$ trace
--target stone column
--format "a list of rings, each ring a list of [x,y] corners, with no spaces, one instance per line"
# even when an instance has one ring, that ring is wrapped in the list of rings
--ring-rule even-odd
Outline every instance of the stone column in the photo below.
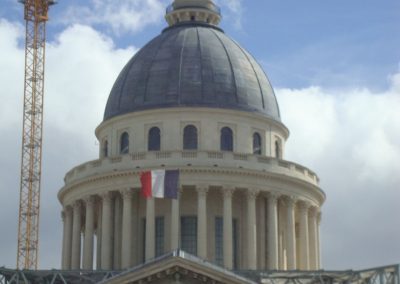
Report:
[[[268,226],[267,224],[268,230],[268,269],[273,270],[278,269],[278,214],[277,209],[278,211],[277,205],[279,196],[275,193],[270,193],[268,197]]]
[[[81,203],[80,201],[76,201],[73,205],[73,221],[72,242],[72,247],[71,268],[73,270],[79,270],[80,268],[81,252],[81,220],[82,216],[81,211]]]
[[[155,202],[154,198],[147,198],[146,203],[146,227],[145,254],[145,260],[147,261],[153,259],[155,256]]]
[[[101,240],[102,234],[102,202],[97,202],[97,218],[96,237],[96,268],[97,270],[101,269],[101,258],[102,238]]]
[[[290,270],[297,270],[296,245],[295,222],[295,204],[296,200],[294,197],[290,196],[286,198],[286,204],[287,214],[286,227],[287,235],[286,239],[287,257],[287,269]]]
[[[278,216],[278,269],[281,270],[285,270],[286,268],[285,256],[286,242],[286,225],[285,227],[286,221],[286,213],[282,204],[281,200],[278,200],[277,206]]]
[[[112,233],[113,231],[113,269],[116,270],[120,270],[121,268],[121,260],[122,238],[122,201],[119,195],[115,193],[113,205],[114,203],[114,209],[113,228]]]
[[[266,268],[266,263],[265,265],[266,257],[266,242],[265,244],[266,236],[266,206],[266,201],[264,196],[260,196],[262,197],[258,199],[257,212],[257,225],[258,241],[257,246],[258,244],[258,269],[263,270],[267,269]]]
[[[65,246],[63,258],[64,262],[64,266],[63,269],[66,270],[70,270],[71,268],[72,245],[72,236],[73,216],[73,212],[71,207],[67,206],[65,209]]]
[[[112,222],[113,218],[112,205],[112,193],[108,192],[102,195],[102,221],[101,228],[102,226],[101,235],[101,269],[106,270],[112,270]]]
[[[61,215],[63,226],[62,244],[62,248],[61,265],[61,269],[65,269],[65,259],[66,241],[67,237],[66,232],[66,213],[64,208],[61,213]]]
[[[302,270],[309,270],[310,266],[309,265],[309,239],[308,218],[308,210],[309,206],[308,203],[304,202],[300,202],[299,205],[300,222],[299,226],[300,234],[299,232],[300,238],[300,265],[299,269]]]
[[[180,198],[181,194],[179,191],[178,195],[178,199],[172,199],[171,202],[171,250],[177,250],[179,247],[179,234],[180,214]]]
[[[198,219],[197,242],[197,255],[201,258],[206,260],[207,258],[207,206],[206,202],[207,198],[208,186],[201,185],[203,186],[197,186],[196,188],[198,195]]]
[[[133,193],[132,189],[129,188],[122,191],[121,192],[122,197],[123,201],[122,227],[122,246],[121,253],[122,257],[121,262],[122,269],[128,268],[132,266],[132,253],[131,255],[132,249],[132,201]]]
[[[310,208],[309,213],[309,260],[310,270],[317,270],[318,268],[318,258],[317,254],[318,252],[317,245],[318,247],[317,240],[317,226],[318,228],[317,221],[318,209],[314,206]]]
[[[318,212],[317,221],[317,261],[318,269],[321,269],[322,264],[321,261],[321,250],[320,233],[321,216],[321,212]]]
[[[223,251],[224,267],[230,270],[234,269],[233,268],[233,229],[232,206],[232,196],[235,188],[227,187],[222,189],[223,191]]]
[[[83,269],[88,270],[92,270],[93,268],[93,257],[94,235],[94,212],[95,200],[93,196],[90,196],[85,199],[86,210],[85,223],[84,243],[83,256]]]
[[[256,235],[257,237],[256,218],[256,198],[259,190],[248,190],[247,193],[247,265],[247,269],[252,270],[257,270],[257,240]]]

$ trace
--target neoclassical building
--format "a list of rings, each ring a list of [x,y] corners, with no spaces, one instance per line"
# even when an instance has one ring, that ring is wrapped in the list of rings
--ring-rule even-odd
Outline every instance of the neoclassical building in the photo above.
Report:
[[[58,196],[63,208],[62,269],[119,270],[136,266],[178,249],[229,270],[320,270],[320,210],[326,196],[319,186],[319,179],[313,171],[299,164],[285,160],[285,144],[290,133],[281,120],[278,104],[272,87],[262,68],[248,52],[224,33],[218,25],[221,19],[220,9],[210,0],[176,0],[167,8],[166,17],[169,26],[134,55],[121,72],[112,89],[105,109],[104,118],[96,130],[99,146],[99,158],[77,166],[66,174],[65,183]],[[180,190],[178,199],[146,199],[140,195],[140,173],[154,169],[180,169]]]

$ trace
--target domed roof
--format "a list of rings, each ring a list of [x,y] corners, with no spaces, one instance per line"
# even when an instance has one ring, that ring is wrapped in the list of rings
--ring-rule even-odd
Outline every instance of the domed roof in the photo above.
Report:
[[[280,121],[279,109],[273,89],[261,67],[252,56],[237,43],[228,37],[220,28],[204,23],[191,23],[186,22],[173,25],[165,30],[140,50],[136,54],[123,69],[115,83],[109,96],[104,116],[104,120],[117,116],[142,110],[177,107],[203,107],[239,110],[262,114],[275,120]]]

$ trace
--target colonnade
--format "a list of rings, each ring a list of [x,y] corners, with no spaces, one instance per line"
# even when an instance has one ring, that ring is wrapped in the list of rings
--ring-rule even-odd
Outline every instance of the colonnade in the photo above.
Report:
[[[239,269],[302,270],[316,270],[320,268],[319,222],[320,218],[319,208],[292,196],[285,196],[275,193],[249,189],[245,191],[226,186],[220,189],[222,198],[223,238],[223,266],[228,269],[234,269],[233,221],[234,215],[233,199],[237,193],[246,198],[244,203],[245,213],[240,218],[240,230],[245,234],[239,234],[241,250]],[[97,196],[89,196],[65,207],[62,214],[64,227],[63,236],[62,269],[67,270],[92,270],[94,266],[94,258],[96,254],[96,269],[113,270],[131,267],[135,264],[134,260],[133,241],[138,226],[133,226],[134,209],[133,200],[134,190],[130,189],[119,190],[120,199],[114,198],[116,192],[110,192]],[[207,217],[208,207],[208,194],[211,190],[208,185],[198,185],[195,192],[185,188],[184,193],[197,194],[197,253],[198,257],[212,261],[207,254],[208,242]],[[151,198],[142,201],[146,203],[145,216],[146,220],[144,258],[148,260],[155,258],[155,200]],[[170,228],[165,228],[165,234],[170,234],[170,243],[168,247],[172,250],[179,248],[180,206],[180,200],[171,200],[170,211],[163,213],[171,216]],[[97,243],[96,250],[93,246]]]

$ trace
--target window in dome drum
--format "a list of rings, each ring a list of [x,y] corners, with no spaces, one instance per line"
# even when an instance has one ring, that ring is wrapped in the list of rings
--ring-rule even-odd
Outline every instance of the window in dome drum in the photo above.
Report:
[[[261,155],[262,153],[262,140],[260,134],[256,132],[256,133],[253,134],[253,154],[257,155]]]
[[[160,151],[161,141],[160,133],[160,129],[158,127],[154,127],[150,129],[148,135],[148,151]]]
[[[280,139],[281,138],[276,138],[275,145],[275,157],[278,159],[282,159],[282,149],[281,145],[282,143]]]
[[[120,153],[121,155],[129,153],[129,134],[127,132],[123,132],[120,138]]]
[[[183,143],[183,149],[186,150],[197,150],[198,148],[198,138],[197,129],[196,127],[192,125],[189,125],[184,128]]]
[[[233,134],[232,130],[228,127],[223,127],[221,130],[220,142],[221,146],[220,144],[221,151],[233,151]]]
[[[108,140],[104,140],[102,149],[103,155],[104,157],[108,157]]]

